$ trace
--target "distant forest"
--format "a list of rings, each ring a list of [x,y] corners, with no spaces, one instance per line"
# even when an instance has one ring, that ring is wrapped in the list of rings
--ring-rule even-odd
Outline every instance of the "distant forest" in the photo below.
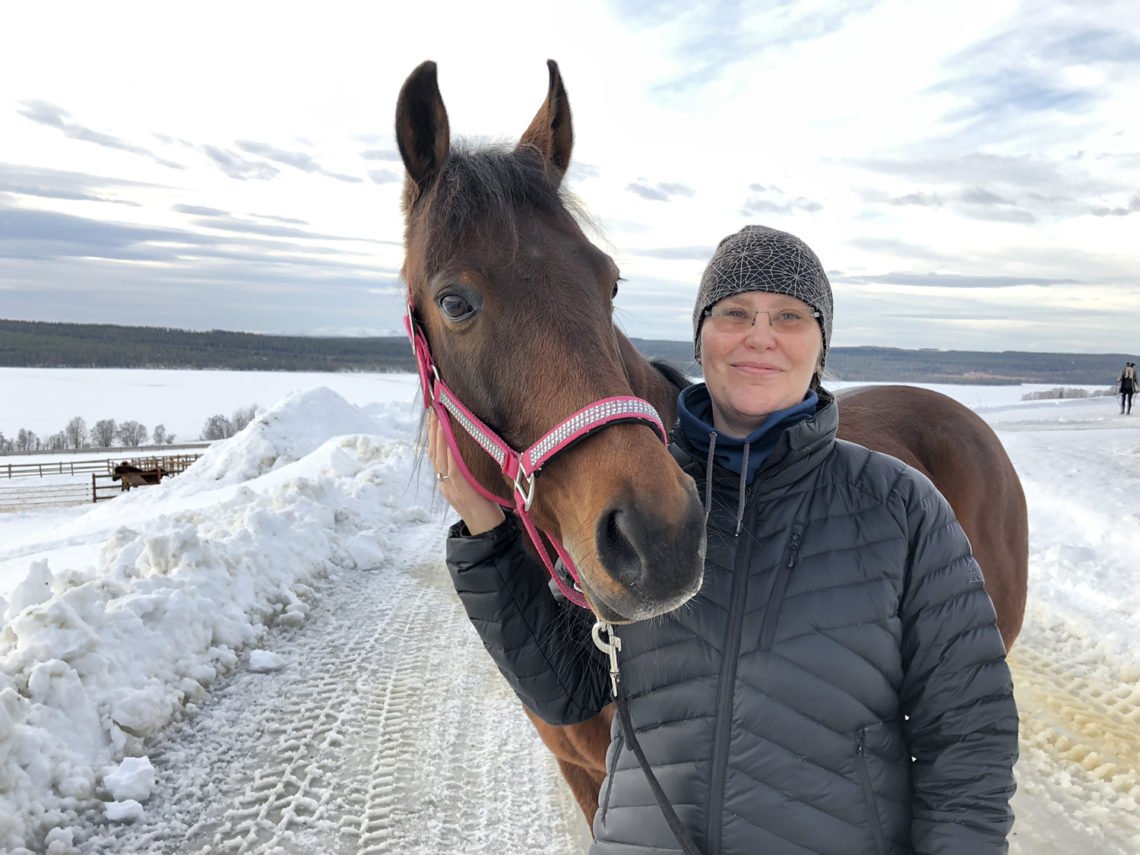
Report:
[[[415,370],[408,340],[402,336],[362,338],[283,336],[221,331],[197,332],[166,328],[12,321],[0,319],[0,367],[186,369],[339,372],[410,372]],[[834,347],[828,355],[828,373],[841,380],[998,384],[1025,383],[1113,384],[1126,360],[1134,360],[1136,355],[964,351],[875,347]],[[699,374],[689,342],[632,339],[646,357],[669,361],[690,375]]]

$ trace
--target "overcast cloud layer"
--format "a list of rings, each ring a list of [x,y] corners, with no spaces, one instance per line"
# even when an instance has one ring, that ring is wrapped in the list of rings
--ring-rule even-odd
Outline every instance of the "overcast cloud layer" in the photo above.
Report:
[[[753,221],[795,232],[811,244],[829,270],[836,296],[834,345],[1132,353],[1140,348],[1140,6],[1134,2],[842,2],[702,3],[585,0],[579,4],[501,3],[492,15],[476,4],[420,4],[412,11],[373,4],[334,4],[318,12],[264,2],[168,8],[149,4],[22,4],[0,12],[6,45],[0,59],[0,318],[136,324],[310,334],[397,334],[402,310],[400,193],[404,173],[391,132],[398,87],[419,61],[435,59],[453,133],[479,139],[516,140],[545,96],[547,57],[558,59],[572,103],[576,144],[568,184],[592,214],[626,281],[618,298],[619,321],[635,337],[686,339],[699,272],[720,238]]]

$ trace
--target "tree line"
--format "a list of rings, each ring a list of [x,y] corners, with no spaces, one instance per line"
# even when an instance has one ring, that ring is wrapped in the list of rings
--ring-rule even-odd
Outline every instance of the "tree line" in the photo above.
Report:
[[[0,319],[0,367],[85,368],[139,368],[302,371],[412,372],[416,369],[409,344],[405,336],[356,338],[265,335],[223,331],[196,332],[167,328],[13,321]],[[1114,381],[1125,361],[1135,361],[1135,354],[1086,354],[1007,351],[998,352],[876,347],[830,347],[827,366],[833,379],[861,381],[1004,384],[1023,383],[1101,384]],[[692,342],[633,338],[634,345],[648,358],[666,360],[691,377],[701,373],[693,359]]]
[[[77,450],[86,448],[101,449],[116,447],[134,448],[146,445],[171,445],[177,437],[162,424],[157,425],[151,430],[136,420],[100,419],[89,427],[85,419],[76,415],[58,432],[41,437],[32,431],[22,428],[10,439],[0,432],[0,453]],[[200,440],[211,441],[229,438],[245,428],[257,415],[258,408],[256,404],[236,409],[229,417],[222,414],[211,415],[206,421],[199,436]]]

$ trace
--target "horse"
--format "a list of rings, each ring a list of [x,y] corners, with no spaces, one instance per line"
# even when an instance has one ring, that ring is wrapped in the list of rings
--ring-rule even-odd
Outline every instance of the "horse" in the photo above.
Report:
[[[112,480],[117,480],[121,482],[121,491],[128,491],[133,487],[157,484],[161,482],[162,477],[168,474],[161,466],[145,470],[126,461],[115,466],[112,471]]]
[[[634,395],[653,405],[667,426],[677,419],[677,394],[688,382],[678,371],[645,359],[613,322],[612,309],[620,274],[613,260],[587,239],[561,186],[574,144],[569,100],[556,62],[548,61],[548,95],[515,147],[453,147],[434,62],[417,66],[402,86],[396,108],[396,140],[406,171],[403,196],[405,261],[402,269],[410,301],[441,376],[479,419],[493,426],[513,448],[524,448],[566,415],[603,395]],[[533,513],[541,528],[554,532],[570,543],[591,608],[602,618],[658,615],[699,587],[700,568],[668,566],[670,543],[680,541],[673,558],[689,560],[703,551],[703,534],[690,531],[693,513],[704,515],[665,447],[639,424],[613,426],[581,443],[545,470]],[[1028,556],[1027,515],[1020,482],[996,435],[974,412],[945,396],[914,387],[867,387],[844,393],[840,406],[840,437],[898,457],[923,472],[947,496],[978,557],[1007,648],[1015,640],[1024,612]],[[613,714],[612,704],[591,720],[568,727],[551,726],[527,711],[590,824],[597,808]],[[471,437],[459,430],[456,442],[474,477],[491,495],[511,496],[511,484]],[[643,538],[662,539],[650,548]]]

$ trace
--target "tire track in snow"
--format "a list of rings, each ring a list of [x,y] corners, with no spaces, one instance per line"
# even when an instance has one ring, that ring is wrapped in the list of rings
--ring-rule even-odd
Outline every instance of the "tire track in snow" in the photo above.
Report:
[[[237,670],[164,736],[150,753],[159,781],[141,819],[131,827],[101,822],[75,831],[83,853],[200,853],[481,853],[518,852],[559,854],[584,851],[585,826],[549,756],[515,698],[482,649],[453,592],[441,561],[418,563],[421,556],[441,554],[443,527],[433,524],[405,528],[406,559],[368,572],[333,570],[304,626],[274,631],[263,646],[286,658],[286,669],[269,675]]]
[[[1014,803],[1017,819],[1013,830],[1018,843],[1010,852],[1043,855],[1051,853],[1096,852],[1105,855],[1137,855],[1140,851],[1140,690],[1135,681],[1095,672],[1091,675],[1081,659],[1082,642],[1057,625],[1040,629],[1028,628],[1009,655],[1020,716],[1020,758],[1017,769],[1019,792]]]

